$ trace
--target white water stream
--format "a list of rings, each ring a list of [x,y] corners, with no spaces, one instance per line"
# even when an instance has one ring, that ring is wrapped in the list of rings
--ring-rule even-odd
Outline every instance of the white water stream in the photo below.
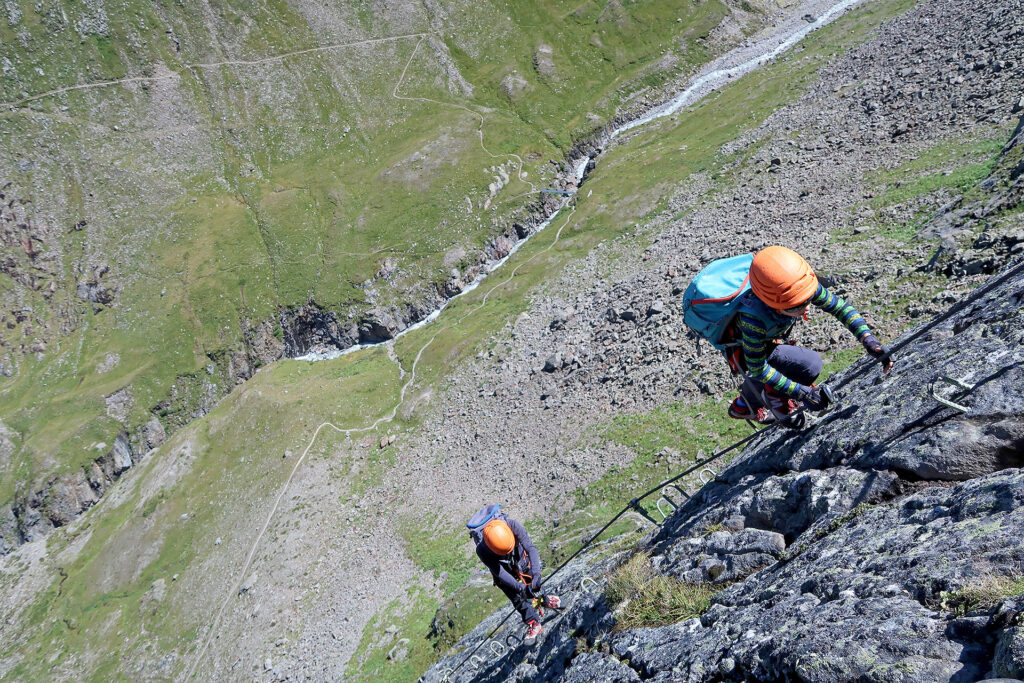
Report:
[[[679,93],[670,100],[639,117],[623,124],[611,131],[607,139],[613,140],[622,133],[646,124],[656,119],[673,115],[681,109],[784,53],[813,31],[830,23],[862,0],[840,0],[815,19],[785,37],[769,50],[732,66],[714,69],[695,78]],[[390,340],[379,342],[353,345],[345,349],[308,353],[293,360],[310,361],[329,360],[364,349],[387,344],[408,333],[425,326],[437,319],[449,303],[477,288],[484,279],[497,270],[531,238],[549,226],[569,201],[568,197],[535,231],[518,241],[504,257],[483,267],[481,273],[460,292],[447,300],[436,310],[423,319],[399,332]],[[751,48],[747,46],[734,49],[722,57],[713,60],[712,64],[727,64],[742,58]],[[577,162],[571,176],[579,187],[591,157],[585,157]],[[776,36],[766,41],[773,43],[782,36]]]

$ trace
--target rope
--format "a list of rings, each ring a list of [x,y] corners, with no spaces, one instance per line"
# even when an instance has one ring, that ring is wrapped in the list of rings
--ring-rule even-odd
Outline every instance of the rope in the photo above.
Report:
[[[682,472],[668,479],[629,501],[630,502],[586,541],[582,544],[580,548],[560,564],[546,577],[540,583],[541,587],[554,577],[572,561],[584,552],[609,528],[624,515],[631,510],[638,509],[640,501],[658,492],[666,486],[679,480],[727,454],[748,443],[757,437],[769,431],[780,423],[776,422],[763,429],[757,431],[721,450],[697,462]],[[481,640],[468,653],[447,675],[448,678],[453,675],[465,664],[470,660],[481,647],[493,637],[516,612],[512,611],[508,614]]]

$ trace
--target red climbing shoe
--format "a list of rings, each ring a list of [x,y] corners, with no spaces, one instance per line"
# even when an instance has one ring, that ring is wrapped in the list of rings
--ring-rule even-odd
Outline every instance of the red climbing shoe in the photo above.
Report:
[[[524,640],[524,644],[528,646],[534,645],[538,636],[542,633],[542,627],[539,622],[535,620],[532,620],[527,623],[528,628]]]
[[[737,396],[728,409],[728,414],[730,418],[745,420],[751,420],[763,424],[767,424],[774,421],[774,416],[768,409],[761,407],[754,411],[748,406],[741,396]]]
[[[764,395],[774,416],[782,419],[796,412],[801,406],[801,404],[790,398],[774,391],[766,389]]]
[[[560,609],[561,605],[560,598],[557,596],[549,595],[545,597],[545,601],[544,606],[548,608],[555,609]]]

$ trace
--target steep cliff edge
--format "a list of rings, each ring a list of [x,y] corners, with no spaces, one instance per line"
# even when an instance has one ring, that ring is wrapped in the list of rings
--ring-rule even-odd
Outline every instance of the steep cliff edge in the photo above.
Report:
[[[602,559],[586,554],[555,577],[548,589],[568,597],[568,609],[549,619],[535,648],[521,646],[518,624],[506,628],[464,660],[507,612],[500,610],[483,623],[423,677],[426,681],[457,680],[860,681],[973,681],[993,677],[1024,677],[1024,639],[1021,624],[1024,560],[1024,406],[1024,264],[1016,262],[942,316],[901,336],[899,362],[888,377],[862,360],[831,382],[845,393],[838,408],[801,433],[766,430],[722,472],[685,503],[636,548]],[[699,617],[652,627],[622,628],[628,602],[613,601],[608,588],[629,558],[642,551],[632,565],[644,565],[652,579],[719,590]],[[952,377],[974,388],[965,392],[936,379]],[[963,405],[964,413],[934,400],[933,393]]]

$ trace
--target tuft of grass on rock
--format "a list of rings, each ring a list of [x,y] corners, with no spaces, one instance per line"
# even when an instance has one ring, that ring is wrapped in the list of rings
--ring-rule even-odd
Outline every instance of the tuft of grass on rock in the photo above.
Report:
[[[701,616],[710,607],[712,599],[719,589],[704,583],[694,584],[671,577],[658,574],[651,565],[649,553],[637,553],[612,574],[605,596],[616,609],[617,628],[622,630],[645,627],[657,627]]]
[[[972,612],[991,609],[1004,600],[1024,596],[1024,575],[1017,573],[1007,575],[985,575],[979,578],[977,582],[960,590],[945,592],[941,592],[939,598],[939,606],[942,610],[950,612],[955,616],[964,616]]]

